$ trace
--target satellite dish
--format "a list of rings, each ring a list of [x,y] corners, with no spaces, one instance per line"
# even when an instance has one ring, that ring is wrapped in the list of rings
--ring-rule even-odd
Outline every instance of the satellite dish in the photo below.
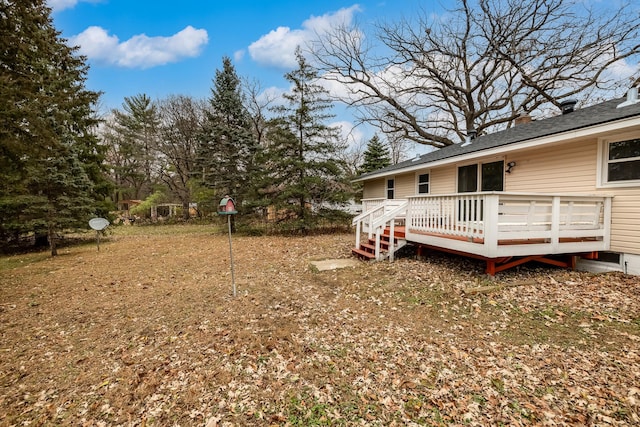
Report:
[[[110,224],[108,220],[107,219],[98,217],[99,218],[94,218],[89,221],[89,226],[94,230],[96,230],[97,246],[99,252],[100,249],[99,245],[100,243],[100,235],[99,231],[103,230],[104,229]]]
[[[98,231],[102,230],[108,226],[110,224],[108,220],[104,218],[94,218],[89,221],[89,226],[94,230]]]

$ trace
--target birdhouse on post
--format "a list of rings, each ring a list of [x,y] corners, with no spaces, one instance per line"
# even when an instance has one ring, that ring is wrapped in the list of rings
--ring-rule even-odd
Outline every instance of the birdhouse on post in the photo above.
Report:
[[[231,269],[231,275],[233,294],[234,298],[236,295],[236,290],[234,269],[233,256],[232,244],[231,231],[232,233],[231,224],[231,215],[237,214],[234,200],[227,195],[220,201],[218,208],[218,215],[227,215],[228,230],[229,240],[229,246]]]
[[[230,215],[237,214],[237,212],[234,200],[230,197],[229,196],[225,196],[220,202],[218,208],[218,214],[223,215]]]

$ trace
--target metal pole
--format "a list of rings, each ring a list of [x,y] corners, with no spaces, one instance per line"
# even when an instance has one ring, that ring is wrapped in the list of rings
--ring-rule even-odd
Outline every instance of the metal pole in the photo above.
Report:
[[[97,240],[97,249],[99,252],[100,248],[100,234],[99,236],[100,231],[98,230],[96,230]]]
[[[233,253],[232,248],[231,227],[231,215],[227,215],[228,221],[228,229],[229,241],[230,255],[231,273],[233,292],[233,296],[236,297],[236,287],[234,273],[234,268]]]

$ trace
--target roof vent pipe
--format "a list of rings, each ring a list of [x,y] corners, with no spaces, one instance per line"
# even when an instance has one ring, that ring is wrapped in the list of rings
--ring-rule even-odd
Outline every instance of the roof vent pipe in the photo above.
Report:
[[[467,134],[471,140],[477,139],[476,138],[477,134],[477,130],[473,128],[467,130]]]
[[[573,99],[567,99],[569,100],[562,101],[560,104],[560,108],[562,112],[563,115],[568,114],[573,112],[577,103],[577,101]]]
[[[469,145],[471,145],[472,142],[475,138],[477,134],[477,132],[476,130],[472,128],[467,130],[466,135],[465,141],[462,145],[461,143],[461,147],[465,147]]]
[[[618,108],[622,108],[628,106],[633,105],[639,102],[640,102],[640,100],[638,96],[638,88],[636,87],[631,87],[627,93],[627,97],[626,101],[623,102],[616,107]]]

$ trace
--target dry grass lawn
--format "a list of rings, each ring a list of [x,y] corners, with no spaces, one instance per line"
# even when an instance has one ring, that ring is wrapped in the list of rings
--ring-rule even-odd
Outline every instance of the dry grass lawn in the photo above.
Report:
[[[482,263],[436,254],[422,261],[407,257],[392,263],[360,263],[354,268],[320,272],[310,266],[311,260],[350,257],[352,234],[302,237],[233,237],[238,296],[232,298],[227,235],[205,226],[122,227],[101,243],[100,253],[92,243],[64,248],[56,259],[44,253],[0,257],[0,426],[46,425],[131,426],[440,425],[502,426],[537,425],[640,425],[640,278],[616,274],[598,275],[532,266],[502,273],[491,283],[481,273]]]

